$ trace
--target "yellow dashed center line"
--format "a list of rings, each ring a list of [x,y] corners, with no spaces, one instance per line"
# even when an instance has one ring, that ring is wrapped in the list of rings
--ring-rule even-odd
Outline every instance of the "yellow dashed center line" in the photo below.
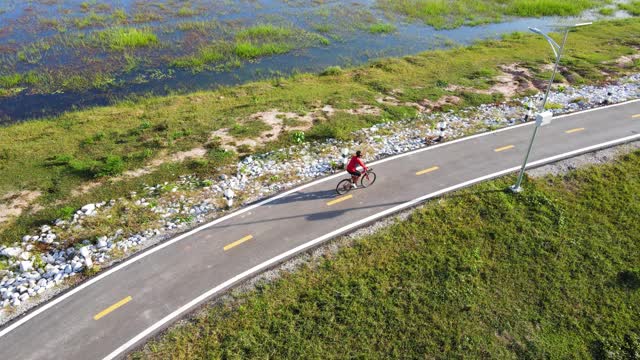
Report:
[[[120,307],[124,305],[132,300],[132,296],[127,296],[127,297],[112,305],[94,316],[94,320],[98,320],[103,317],[107,315]]]
[[[354,196],[350,195],[346,195],[348,196],[344,196],[331,201],[327,202],[327,205],[330,206],[344,201],[352,198]]]
[[[439,167],[437,166],[436,166],[416,172],[416,175],[422,175],[427,173],[432,172],[439,169]]]
[[[228,250],[241,244],[254,238],[253,237],[252,235],[251,235],[247,235],[249,236],[246,236],[241,239],[227,245],[223,248],[224,250],[225,251],[229,251]]]
[[[569,134],[578,132],[583,131],[586,129],[584,128],[576,128],[569,130],[565,131],[565,133]]]
[[[499,152],[511,149],[515,147],[514,145],[509,145],[507,146],[501,147],[493,150],[496,152]]]
[[[640,114],[635,114],[637,115],[633,115],[632,118],[640,118]]]

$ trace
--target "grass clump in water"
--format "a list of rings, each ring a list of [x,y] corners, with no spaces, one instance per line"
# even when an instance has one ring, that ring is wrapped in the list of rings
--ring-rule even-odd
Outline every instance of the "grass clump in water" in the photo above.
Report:
[[[234,53],[241,58],[248,59],[255,59],[259,57],[272,55],[283,54],[288,52],[294,49],[294,47],[288,44],[284,43],[276,43],[254,44],[250,42],[240,42],[235,45]]]
[[[369,33],[376,34],[383,34],[392,33],[396,31],[396,26],[392,24],[384,23],[376,23],[378,24],[374,24],[370,25],[368,29]]]
[[[620,9],[625,11],[634,16],[640,16],[640,1],[636,0],[635,0],[628,3],[622,3],[618,4],[618,5]]]
[[[114,28],[95,33],[94,36],[98,43],[111,50],[120,50],[131,49],[152,46],[158,44],[158,38],[150,29],[124,28]]]
[[[208,46],[199,50],[197,54],[190,56],[181,58],[173,61],[171,65],[178,68],[187,68],[197,70],[202,70],[209,64],[215,63],[223,60],[226,56],[224,51],[218,46]]]

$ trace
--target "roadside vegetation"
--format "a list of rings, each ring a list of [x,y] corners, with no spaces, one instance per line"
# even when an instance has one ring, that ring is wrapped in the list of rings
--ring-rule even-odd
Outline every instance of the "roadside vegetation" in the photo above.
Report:
[[[507,1],[497,0],[456,0],[452,1],[444,0],[377,0],[378,6],[391,13],[397,14],[424,21],[425,23],[440,29],[445,28],[455,28],[465,25],[470,26],[493,22],[498,22],[509,16],[526,17],[559,16],[576,16],[588,9],[603,5],[609,2],[601,0],[539,0],[535,1],[525,0],[511,0]]]
[[[123,196],[145,184],[172,181],[185,174],[213,174],[221,172],[237,155],[233,152],[224,153],[223,148],[234,147],[243,154],[283,147],[297,142],[287,131],[257,142],[255,146],[236,146],[238,141],[258,136],[272,125],[255,118],[255,114],[275,109],[308,118],[305,142],[329,138],[350,139],[353,131],[378,123],[416,116],[416,104],[433,102],[448,96],[456,96],[460,102],[442,105],[434,110],[447,110],[504,100],[503,93],[489,91],[502,70],[499,66],[517,63],[532,73],[530,81],[546,84],[545,65],[551,61],[547,43],[543,38],[522,34],[513,34],[499,41],[487,41],[471,46],[376,61],[368,65],[350,69],[330,67],[321,75],[302,74],[213,91],[163,97],[145,97],[122,102],[116,105],[69,112],[59,117],[16,124],[0,128],[0,203],[5,204],[18,193],[28,191],[38,194],[17,219],[0,225],[0,241],[6,245],[18,240],[33,227],[61,216],[60,209],[64,207],[77,208],[85,204]],[[640,69],[639,61],[622,66],[616,62],[621,57],[636,53],[640,43],[640,20],[628,20],[600,23],[574,31],[561,68],[562,79],[573,84],[595,83]],[[205,148],[204,160],[195,169],[189,162],[171,159],[174,154]],[[369,106],[377,111],[366,114],[351,114],[345,111]],[[330,114],[320,111],[327,104],[337,111]],[[228,139],[214,135],[219,131],[226,131]],[[524,95],[534,90],[528,89],[512,96]],[[1,78],[7,82],[16,82],[14,78]]]
[[[226,300],[201,310],[189,321],[175,326],[137,352],[130,355],[130,359],[257,358],[528,358],[635,359],[640,351],[640,224],[640,183],[636,180],[640,167],[640,150],[607,164],[593,166],[563,175],[527,180],[524,193],[516,195],[504,190],[514,181],[513,176],[472,187],[433,201],[415,211],[410,217],[374,234],[357,239],[334,254],[327,254],[271,282],[259,282],[253,291],[232,293]]]

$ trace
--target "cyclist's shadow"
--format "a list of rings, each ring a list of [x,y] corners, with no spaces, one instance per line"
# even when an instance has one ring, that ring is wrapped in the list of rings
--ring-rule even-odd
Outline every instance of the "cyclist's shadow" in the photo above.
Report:
[[[329,200],[337,196],[336,191],[334,190],[319,190],[321,191],[308,192],[304,192],[298,191],[276,200],[271,203],[274,205],[281,205],[304,201],[323,200]]]

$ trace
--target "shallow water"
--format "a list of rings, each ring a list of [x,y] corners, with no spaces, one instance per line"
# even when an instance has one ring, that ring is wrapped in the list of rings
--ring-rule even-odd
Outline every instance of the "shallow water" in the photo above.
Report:
[[[53,115],[75,108],[107,104],[129,96],[214,89],[222,85],[231,85],[299,72],[318,72],[331,65],[350,66],[361,64],[375,58],[406,55],[457,44],[466,44],[533,27],[548,31],[555,25],[583,19],[540,18],[536,19],[511,19],[502,23],[460,28],[449,30],[437,30],[420,22],[410,22],[399,17],[389,18],[375,7],[375,0],[363,0],[345,5],[340,1],[327,1],[320,6],[309,0],[266,0],[242,1],[193,0],[190,7],[199,14],[191,16],[178,16],[176,2],[171,0],[158,0],[154,3],[141,0],[84,1],[78,0],[4,0],[0,5],[0,75],[16,72],[62,70],[71,72],[80,71],[90,63],[87,58],[96,61],[96,71],[104,69],[114,74],[118,83],[100,90],[94,89],[86,91],[37,93],[27,88],[15,96],[0,98],[0,125],[39,117]],[[165,59],[189,52],[209,40],[206,36],[194,39],[194,34],[187,31],[174,31],[178,23],[214,20],[231,27],[265,23],[286,24],[312,32],[316,23],[330,24],[334,29],[325,35],[332,40],[330,45],[303,48],[281,55],[262,58],[255,62],[244,61],[242,66],[225,71],[205,71],[199,72],[170,68]],[[117,8],[132,16],[137,13],[152,13],[159,10],[159,5],[164,6],[158,20],[125,26],[147,27],[153,29],[164,46],[146,50],[136,50],[136,55],[145,58],[146,62],[129,72],[119,70],[122,54],[114,54],[107,51],[57,44],[45,51],[39,51],[40,61],[36,63],[15,60],[15,52],[28,44],[49,39],[62,39],[70,35],[86,34],[105,28],[98,26],[79,29],[71,25],[75,19],[82,19],[92,14],[108,16]],[[370,34],[365,25],[377,22],[394,23],[397,31],[387,34]],[[54,22],[67,25],[64,33],[41,24]],[[100,3],[109,5],[109,10],[97,10]],[[82,2],[90,3],[88,12],[82,9]]]

